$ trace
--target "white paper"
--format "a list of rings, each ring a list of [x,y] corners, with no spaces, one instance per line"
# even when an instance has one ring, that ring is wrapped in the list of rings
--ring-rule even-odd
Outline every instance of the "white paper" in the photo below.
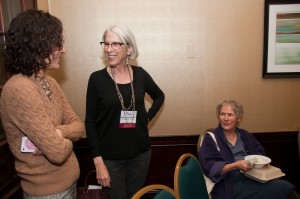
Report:
[[[88,190],[95,189],[102,189],[102,186],[96,185],[89,185],[88,188]]]

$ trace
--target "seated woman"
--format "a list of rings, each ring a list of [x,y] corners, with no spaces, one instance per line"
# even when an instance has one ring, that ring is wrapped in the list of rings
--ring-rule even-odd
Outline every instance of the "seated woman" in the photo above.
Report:
[[[256,140],[254,136],[245,130],[237,127],[240,122],[243,114],[243,107],[238,103],[232,100],[228,101],[224,100],[216,106],[216,112],[219,123],[218,127],[213,130],[219,149],[218,151],[215,141],[208,133],[204,137],[203,142],[198,154],[199,161],[206,176],[216,183],[211,193],[212,199],[232,199],[249,198],[253,199],[260,198],[280,199],[293,198],[299,198],[299,197],[292,184],[287,181],[281,180],[272,180],[265,183],[261,183],[259,182],[244,176],[240,171],[246,172],[252,169],[253,165],[244,159],[245,156],[253,154],[265,155],[265,152],[261,144]]]

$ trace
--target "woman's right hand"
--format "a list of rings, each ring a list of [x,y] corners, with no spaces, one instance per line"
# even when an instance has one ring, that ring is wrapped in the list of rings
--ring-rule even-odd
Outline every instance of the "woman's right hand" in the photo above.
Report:
[[[96,177],[99,184],[104,187],[110,187],[110,178],[109,173],[107,169],[101,156],[94,158],[94,162],[96,170]]]

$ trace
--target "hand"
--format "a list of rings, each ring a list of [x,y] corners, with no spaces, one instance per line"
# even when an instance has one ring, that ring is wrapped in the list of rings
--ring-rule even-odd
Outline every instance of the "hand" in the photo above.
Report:
[[[39,148],[35,147],[37,148],[31,153],[36,156],[40,156],[44,154],[42,152]]]
[[[56,133],[61,137],[63,137],[62,134],[61,130],[59,129],[55,129]]]
[[[244,172],[246,172],[252,169],[253,167],[253,165],[248,161],[244,160],[240,160],[236,162],[235,162],[237,166],[238,169]]]
[[[110,187],[110,178],[109,173],[107,169],[101,156],[99,157],[94,158],[94,162],[96,169],[96,177],[99,184],[104,187]]]

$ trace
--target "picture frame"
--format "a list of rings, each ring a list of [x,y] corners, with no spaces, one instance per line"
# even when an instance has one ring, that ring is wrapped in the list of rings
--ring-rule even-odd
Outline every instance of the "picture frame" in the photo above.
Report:
[[[263,59],[263,71],[262,78],[300,78],[300,0],[265,0],[264,17],[264,36]]]

